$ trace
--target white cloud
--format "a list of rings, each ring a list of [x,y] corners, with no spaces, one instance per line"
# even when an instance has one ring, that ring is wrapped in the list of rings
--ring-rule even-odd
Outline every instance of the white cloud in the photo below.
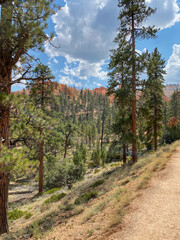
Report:
[[[146,0],[147,4],[148,5],[153,8],[157,8],[157,9],[156,13],[151,16],[147,22],[149,24],[154,25],[157,27],[162,29],[170,27],[174,25],[175,23],[180,21],[180,10],[177,3],[179,1],[175,0]]]
[[[67,1],[64,8],[60,11],[52,18],[55,25],[56,38],[54,38],[53,45],[58,46],[61,48],[55,49],[50,45],[46,45],[46,51],[51,58],[59,56],[64,56],[68,62],[68,63],[72,63],[74,61],[79,63],[75,73],[73,73],[73,77],[75,75],[81,78],[86,78],[91,76],[96,77],[103,79],[107,78],[105,73],[102,69],[101,65],[103,65],[105,60],[109,58],[109,49],[113,48],[114,44],[113,41],[116,35],[116,30],[119,24],[117,19],[119,12],[117,5],[117,1],[105,0],[93,0],[89,1],[79,0],[74,0],[72,1]]]
[[[55,57],[53,60],[55,64],[58,64],[59,62]]]
[[[180,83],[180,45],[175,44],[173,47],[173,52],[169,59],[167,64],[166,69],[167,74],[165,75],[165,79],[167,83]]]
[[[137,49],[136,48],[136,52],[140,55],[142,55],[142,51],[141,51]]]
[[[93,85],[98,85],[96,86],[101,87],[103,85],[97,82],[93,82]]]
[[[115,48],[113,41],[116,35],[116,31],[119,25],[118,17],[120,9],[117,6],[118,0],[92,0],[88,1],[82,0],[64,0],[65,4],[64,8],[52,17],[52,19],[55,25],[55,30],[56,36],[53,41],[54,46],[60,46],[60,48],[54,48],[49,44],[45,44],[46,52],[51,58],[53,58],[61,56],[66,58],[66,65],[62,72],[66,76],[71,78],[75,77],[85,81],[90,77],[100,78],[102,80],[107,79],[107,74],[103,68],[104,65],[110,54],[109,49]],[[150,25],[156,25],[156,27],[165,28],[170,27],[180,20],[179,8],[177,4],[177,0],[146,0],[147,4],[153,8],[157,8],[157,12],[150,17],[146,22]],[[57,58],[53,61],[56,62]]]
[[[81,82],[75,82],[74,80],[67,76],[58,76],[60,77],[59,82],[59,83],[64,84],[69,86],[82,87],[82,86]]]
[[[94,77],[103,80],[107,79],[107,72],[102,69],[102,66],[106,64],[105,62],[95,63],[90,63],[86,61],[72,61],[72,62],[69,60],[65,62],[65,66],[63,70],[61,71],[64,75],[76,77],[82,80],[87,80],[89,76],[90,77]]]

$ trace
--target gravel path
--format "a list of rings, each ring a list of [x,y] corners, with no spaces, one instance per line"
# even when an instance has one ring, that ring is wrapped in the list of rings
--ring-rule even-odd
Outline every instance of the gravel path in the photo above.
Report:
[[[105,240],[180,240],[180,147],[178,147],[176,152],[173,155],[165,170],[159,173],[157,177],[153,179],[150,187],[144,191],[142,196],[132,202],[130,213],[125,216],[123,222],[122,230],[113,234]]]

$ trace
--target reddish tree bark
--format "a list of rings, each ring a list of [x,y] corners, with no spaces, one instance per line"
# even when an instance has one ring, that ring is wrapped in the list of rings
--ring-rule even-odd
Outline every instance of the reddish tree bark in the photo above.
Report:
[[[125,164],[127,159],[126,148],[126,144],[123,144],[123,163]]]
[[[0,235],[9,231],[8,222],[8,194],[9,178],[9,174],[4,172],[0,172]]]
[[[8,195],[9,177],[9,173],[4,172],[2,171],[2,167],[0,164],[0,235],[9,231],[8,224]],[[1,100],[0,102],[0,152],[3,144],[4,145],[8,147],[9,147],[10,143],[10,108],[9,104],[4,104]],[[0,69],[0,93],[2,93],[8,95],[11,93],[11,89],[10,85],[11,79],[11,68],[8,69],[8,71],[2,71],[5,69],[1,68]]]
[[[71,132],[70,130],[66,136],[65,141],[64,155],[64,158],[66,158],[67,152],[68,143],[69,137],[71,133]]]
[[[43,175],[44,170],[43,172],[44,168],[44,143],[43,139],[40,143],[40,156],[39,161],[40,159],[39,168],[39,193],[42,193],[43,191],[43,177],[44,173]]]
[[[156,152],[158,147],[157,138],[157,132],[158,128],[157,123],[157,110],[155,106],[154,113],[155,118],[154,125],[154,149]]]
[[[135,51],[135,32],[134,19],[134,15],[132,15],[132,59],[133,57],[132,66],[132,91],[133,95],[132,106],[132,131],[133,135],[132,146],[132,160],[134,164],[137,160],[137,151],[136,134],[136,127],[137,129],[136,122],[136,74]]]

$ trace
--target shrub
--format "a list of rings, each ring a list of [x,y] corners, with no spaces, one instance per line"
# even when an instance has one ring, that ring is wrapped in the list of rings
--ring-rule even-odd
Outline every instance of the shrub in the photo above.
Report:
[[[85,173],[85,166],[83,162],[76,164],[73,162],[69,160],[66,159],[61,162],[56,162],[53,166],[53,168],[49,169],[47,168],[45,175],[45,186],[48,188],[53,188],[57,187],[68,186],[70,189],[72,186],[72,184],[78,180],[82,179]]]
[[[71,204],[67,205],[64,209],[66,211],[68,211],[73,210],[74,206],[73,204]]]
[[[66,196],[66,194],[64,193],[59,193],[61,194],[53,195],[49,198],[47,200],[46,199],[44,203],[47,204],[61,200],[62,198]]]
[[[60,188],[53,188],[49,190],[44,192],[43,194],[52,194],[60,190]]]
[[[102,185],[104,183],[104,179],[100,179],[102,180],[99,180],[93,183],[90,187],[95,188],[98,186]]]
[[[109,148],[107,155],[106,160],[107,163],[116,162],[122,161],[121,160],[121,156],[122,148],[120,144],[118,143],[120,142],[114,141],[113,141]]]
[[[24,216],[24,217],[26,220],[32,217],[34,215],[31,213],[27,212]]]
[[[101,160],[101,152],[99,148],[95,149],[94,149],[91,156],[91,161],[92,161],[90,165],[93,167],[97,167],[100,166]]]
[[[10,220],[16,220],[22,217],[26,212],[24,212],[18,209],[14,209],[13,211],[10,211],[8,215]]]
[[[78,204],[87,203],[90,199],[95,198],[99,195],[98,194],[96,191],[90,191],[92,192],[89,191],[84,194],[80,196],[75,200],[75,204],[80,205]]]
[[[91,161],[90,166],[93,167],[97,167],[101,165],[104,165],[105,161],[106,163],[107,153],[105,149],[102,149],[101,151],[100,146],[98,142],[97,148],[93,150],[91,157]]]

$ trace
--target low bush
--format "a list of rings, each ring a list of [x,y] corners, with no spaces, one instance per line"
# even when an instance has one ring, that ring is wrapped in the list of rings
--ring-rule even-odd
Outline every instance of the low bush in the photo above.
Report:
[[[98,194],[96,191],[89,191],[84,194],[80,196],[75,200],[75,204],[80,205],[78,204],[87,203],[90,199],[95,198],[99,195]]]
[[[65,197],[67,195],[64,193],[59,193],[61,194],[53,195],[49,198],[46,200],[45,200],[44,204],[47,204],[58,201]]]
[[[104,183],[104,179],[101,179],[93,183],[90,187],[95,188],[103,184]]]
[[[69,211],[73,210],[74,206],[73,204],[71,204],[67,205],[64,209],[65,211]]]
[[[64,186],[69,186],[67,187],[71,188],[73,183],[74,183],[78,180],[82,179],[85,173],[85,164],[81,162],[77,165],[73,162],[70,160],[68,160],[66,159],[59,163],[58,162],[53,165],[53,169],[51,165],[51,169],[47,168],[45,176],[45,187],[50,188],[56,188]]]
[[[13,211],[10,211],[8,215],[10,220],[15,220],[21,218],[25,213],[22,211],[18,209],[14,209]]]
[[[32,214],[26,211],[22,211],[18,209],[14,209],[14,210],[9,212],[8,215],[9,219],[12,220],[16,220],[22,217],[23,215],[25,219],[29,219],[32,215]]]
[[[52,194],[60,190],[60,188],[53,188],[49,190],[44,192],[43,194]]]
[[[26,220],[31,218],[33,215],[32,213],[27,212],[24,216],[24,217]]]

